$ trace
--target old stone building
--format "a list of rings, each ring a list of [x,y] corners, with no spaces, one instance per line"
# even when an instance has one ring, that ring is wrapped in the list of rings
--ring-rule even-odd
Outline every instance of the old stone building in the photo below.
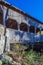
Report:
[[[24,44],[32,43],[32,45],[35,41],[36,43],[39,42],[43,42],[43,33],[40,31],[43,31],[43,23],[42,23],[38,20],[27,14],[21,10],[3,1],[0,1],[0,35],[3,39],[4,40],[3,43],[2,40],[0,40],[2,43],[1,46],[0,44],[0,49],[2,45],[3,44],[3,48],[4,48],[9,51],[10,51],[10,47],[9,44],[16,43],[26,43]],[[5,49],[1,49],[1,51],[5,51],[3,50]],[[2,28],[2,29],[1,30],[1,28]],[[41,35],[41,33],[42,33],[42,34]]]

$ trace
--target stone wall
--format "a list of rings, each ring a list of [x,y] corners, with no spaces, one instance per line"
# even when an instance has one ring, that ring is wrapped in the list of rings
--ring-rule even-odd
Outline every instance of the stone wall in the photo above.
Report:
[[[4,50],[5,41],[4,30],[4,26],[0,24],[0,54],[2,54]]]

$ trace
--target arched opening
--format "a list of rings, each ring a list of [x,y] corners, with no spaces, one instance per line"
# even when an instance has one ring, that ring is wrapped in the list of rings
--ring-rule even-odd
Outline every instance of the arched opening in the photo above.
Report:
[[[43,36],[43,29],[40,30],[42,31],[40,31]]]
[[[41,32],[39,28],[36,28],[36,33],[40,34]]]
[[[28,28],[27,24],[22,22],[20,25],[20,30],[23,31],[28,32]]]
[[[35,33],[35,27],[34,26],[30,26],[29,30],[31,33]]]
[[[7,19],[6,23],[6,27],[9,28],[13,29],[18,30],[18,25],[17,21],[9,18],[10,19]]]
[[[1,6],[0,9],[0,24],[3,24],[3,12]]]

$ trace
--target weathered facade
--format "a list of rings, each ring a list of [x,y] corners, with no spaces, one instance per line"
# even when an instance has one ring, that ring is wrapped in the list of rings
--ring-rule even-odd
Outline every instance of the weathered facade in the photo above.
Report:
[[[2,32],[0,32],[0,34],[4,38],[3,40],[5,41],[2,44],[4,44],[4,46],[3,47],[5,47],[5,44],[6,44],[6,50],[10,51],[10,49],[9,49],[10,47],[9,47],[9,44],[11,44],[11,43],[25,43],[26,45],[27,43],[34,43],[35,42],[37,43],[37,42],[43,42],[43,33],[41,31],[43,31],[43,23],[40,22],[41,22],[30,16],[31,16],[26,14],[26,13],[12,6],[10,4],[0,1],[0,12],[1,14],[0,14],[0,26],[4,27],[2,28],[3,29]],[[1,31],[1,28],[0,28],[0,31]],[[2,39],[1,42],[2,42]],[[5,39],[6,38],[6,39]],[[1,46],[1,45],[0,45]],[[1,47],[0,47],[1,48]],[[1,49],[2,50],[2,49]]]

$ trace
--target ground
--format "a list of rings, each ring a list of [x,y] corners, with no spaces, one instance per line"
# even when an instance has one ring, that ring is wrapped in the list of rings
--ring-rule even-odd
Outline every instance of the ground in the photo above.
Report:
[[[16,45],[15,43],[15,50],[14,47],[12,51],[3,53],[2,58],[0,60],[0,65],[43,65],[43,54],[39,53],[41,52],[37,53],[38,52],[31,50],[33,49],[29,50],[23,50],[28,47],[24,45],[19,45],[21,44],[17,45],[19,44]],[[17,48],[16,49],[16,47],[17,47]]]

